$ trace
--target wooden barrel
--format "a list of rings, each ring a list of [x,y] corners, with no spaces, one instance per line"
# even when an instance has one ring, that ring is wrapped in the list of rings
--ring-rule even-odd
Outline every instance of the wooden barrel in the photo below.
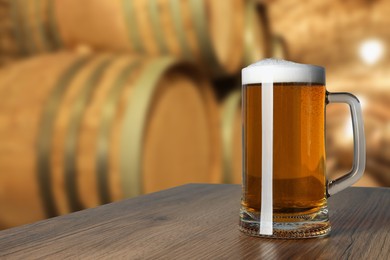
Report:
[[[60,47],[60,42],[59,37],[56,33],[55,22],[53,14],[53,0],[4,0],[1,2],[0,13],[1,20],[0,29],[0,46],[1,50],[0,55],[0,62],[3,64],[9,63],[6,61],[11,61],[30,55],[42,53],[55,50]]]
[[[0,88],[1,96],[7,97],[4,102],[0,102],[0,205],[0,227],[6,228],[38,220],[46,217],[45,210],[42,203],[39,184],[36,172],[38,165],[36,154],[37,137],[40,129],[42,114],[53,87],[64,70],[80,57],[73,55],[58,54],[54,56],[46,56],[20,63],[15,63],[0,71]]]
[[[78,55],[70,53],[60,53],[53,55],[46,55],[15,64],[0,72],[0,93],[8,98],[0,104],[0,206],[0,224],[2,228],[14,226],[65,213],[190,182],[220,182],[220,142],[216,102],[208,82],[193,67],[168,58],[154,58],[144,59],[104,54],[98,55]]]
[[[19,55],[19,49],[17,45],[17,41],[16,36],[14,33],[14,23],[11,18],[12,14],[12,0],[1,0],[0,3],[0,66],[6,65],[14,59]]]
[[[39,15],[40,11],[36,9],[36,1],[26,0],[14,0],[12,2],[14,13],[14,19],[18,21],[15,29],[22,38],[17,41],[24,41],[19,43],[22,52],[28,54],[39,53],[46,50],[44,45],[46,44],[45,39],[45,35],[38,29],[37,24],[34,18]]]
[[[102,1],[85,0],[81,1],[75,0],[60,1],[56,0],[15,0],[10,2],[11,10],[9,18],[13,25],[14,38],[21,55],[28,55],[55,50],[62,46],[72,49],[82,45],[98,51],[103,50],[144,54],[151,56],[171,55],[198,62],[214,76],[232,75],[237,72],[242,64],[243,57],[245,63],[260,59],[265,56],[267,45],[264,40],[264,34],[268,31],[267,26],[265,8],[257,6],[256,0],[243,1],[239,0],[146,0],[134,1],[124,0]]]
[[[223,167],[223,183],[229,183],[240,184],[242,181],[242,141],[241,104],[241,91],[238,89],[229,94],[222,103],[221,112],[221,129],[222,145]]]
[[[212,71],[213,75],[231,74],[237,72],[241,64],[243,52],[242,30],[244,22],[244,1],[240,0],[145,0],[135,1],[123,0],[103,1],[85,0],[81,1],[77,0],[57,1],[54,6],[54,11],[59,33],[65,46],[69,47],[76,46],[81,43],[92,47],[97,50],[110,50],[135,52],[150,55],[173,55],[197,61]]]
[[[390,97],[387,91],[378,91],[375,93],[366,90],[366,91],[357,95],[364,98],[361,101],[365,126],[367,157],[366,169],[371,173],[382,186],[390,187],[390,177],[389,173],[390,167],[390,109],[389,101]]]
[[[52,10],[53,0],[15,0],[14,3],[16,12],[19,17],[20,21],[21,30],[27,45],[27,53],[31,55],[58,49],[59,43],[58,35],[55,34],[56,30]]]
[[[253,0],[247,0],[245,8],[245,23],[243,28],[244,36],[244,48],[243,65],[245,66],[249,65],[266,57],[270,56],[270,44],[269,42],[270,32],[266,6],[257,2],[259,1]]]

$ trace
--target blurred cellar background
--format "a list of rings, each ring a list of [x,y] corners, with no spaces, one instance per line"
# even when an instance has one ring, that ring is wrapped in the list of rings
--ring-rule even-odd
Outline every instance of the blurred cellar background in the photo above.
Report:
[[[327,69],[327,89],[332,92],[349,91],[357,95],[362,102],[367,142],[367,167],[365,175],[356,186],[390,186],[390,60],[388,48],[390,41],[390,2],[383,0],[333,0],[305,1],[281,0],[118,0],[103,1],[82,0],[0,0],[0,229],[7,228],[191,182],[241,183],[241,144],[240,69],[261,58],[274,57],[323,66]],[[333,178],[350,169],[353,155],[351,123],[348,108],[342,105],[327,106],[327,169],[329,178]]]

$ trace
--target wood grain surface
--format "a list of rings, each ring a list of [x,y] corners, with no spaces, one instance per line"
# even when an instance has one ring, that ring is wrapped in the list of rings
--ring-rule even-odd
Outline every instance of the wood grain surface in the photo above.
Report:
[[[134,259],[388,259],[390,250],[390,188],[350,188],[329,199],[330,215],[333,228],[330,237],[319,239],[297,240],[279,240],[248,237],[238,230],[238,215],[241,189],[239,185],[190,184],[167,190],[71,214],[0,232],[0,259],[59,259],[68,258],[89,259],[106,258],[115,259],[119,258]]]

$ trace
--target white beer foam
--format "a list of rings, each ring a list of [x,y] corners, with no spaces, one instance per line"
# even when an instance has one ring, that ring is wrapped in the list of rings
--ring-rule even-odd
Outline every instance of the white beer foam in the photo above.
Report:
[[[252,64],[242,69],[242,85],[251,84],[257,84],[266,82],[279,83],[287,83],[291,82],[302,83],[316,83],[320,84],[325,85],[325,69],[319,66],[304,64],[297,63],[285,60],[271,58],[269,59],[265,59],[258,62]]]

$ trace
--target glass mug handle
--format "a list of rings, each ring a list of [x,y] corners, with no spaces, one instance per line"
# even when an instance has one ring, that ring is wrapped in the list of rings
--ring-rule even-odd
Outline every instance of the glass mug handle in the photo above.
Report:
[[[353,129],[354,154],[353,165],[351,171],[344,175],[336,179],[327,182],[327,196],[329,197],[350,186],[356,182],[361,178],[363,174],[365,169],[366,159],[366,149],[363,120],[361,108],[359,100],[353,95],[349,93],[327,93],[327,103],[347,103],[350,107]]]

